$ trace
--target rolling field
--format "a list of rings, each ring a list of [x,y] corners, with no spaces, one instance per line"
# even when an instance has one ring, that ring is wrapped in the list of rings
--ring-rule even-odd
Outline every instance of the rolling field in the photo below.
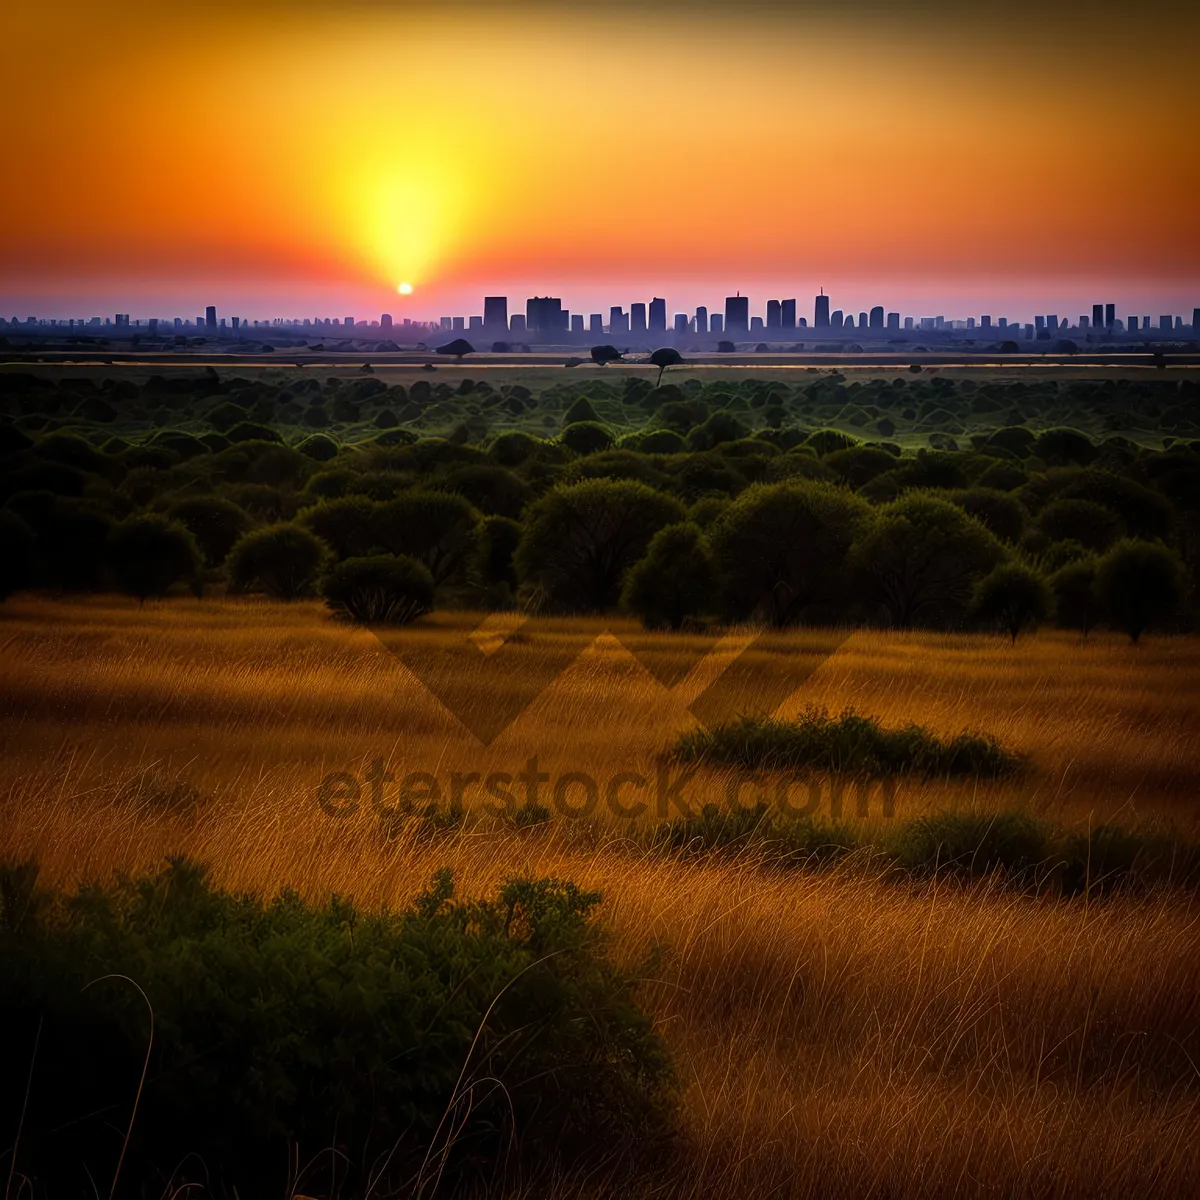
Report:
[[[1194,891],[1165,889],[1068,899],[1013,890],[994,878],[972,885],[889,876],[860,855],[825,871],[772,871],[752,855],[690,859],[647,851],[629,823],[657,820],[663,753],[699,712],[742,712],[852,706],[893,726],[916,720],[943,735],[976,728],[1029,758],[1020,782],[900,782],[890,819],[877,802],[851,821],[884,838],[889,822],[947,809],[1016,810],[1072,827],[1166,825],[1193,842],[1200,824],[1200,640],[1042,634],[1017,642],[986,636],[802,630],[755,642],[751,635],[650,635],[621,620],[542,619],[524,626],[494,618],[464,647],[480,616],[447,611],[383,638],[332,621],[318,605],[224,600],[149,603],[99,597],[65,602],[11,600],[0,618],[0,727],[5,747],[0,859],[37,857],[50,884],[148,868],[180,851],[211,865],[217,883],[271,894],[288,885],[315,899],[337,891],[368,907],[401,905],[423,890],[436,868],[451,866],[461,893],[481,894],[510,874],[554,875],[600,891],[618,954],[632,962],[659,951],[641,998],[670,1046],[682,1090],[678,1134],[645,1196],[1189,1195],[1199,1192],[1200,1082],[1198,912]],[[440,831],[394,827],[367,802],[378,761],[397,782],[416,772],[467,809],[466,823]],[[486,814],[488,774],[519,775],[535,757],[549,823],[525,830]],[[323,812],[317,796],[330,773],[352,777],[362,802],[342,817]],[[729,774],[704,769],[673,792],[695,807],[728,796]],[[603,799],[619,774],[645,779],[619,796],[646,800],[646,813],[626,820]],[[444,695],[469,726],[497,731],[485,745],[433,697],[418,674]],[[607,1194],[603,1179],[562,1181],[562,1195]],[[560,809],[586,801],[590,779],[602,802],[573,820]]]

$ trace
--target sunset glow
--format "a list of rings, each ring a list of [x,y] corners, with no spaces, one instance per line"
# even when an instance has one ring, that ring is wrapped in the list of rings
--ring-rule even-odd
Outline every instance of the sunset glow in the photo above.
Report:
[[[1194,202],[1200,174],[1186,57],[1191,38],[1076,30],[1070,56],[1050,54],[1064,35],[1055,27],[1002,24],[875,21],[870,38],[839,20],[764,8],[734,22],[709,10],[611,21],[538,7],[476,9],[450,33],[435,15],[405,6],[314,9],[292,24],[271,4],[247,12],[218,6],[198,30],[189,14],[161,14],[130,28],[80,5],[69,16],[21,1],[0,55],[0,95],[9,114],[31,113],[10,139],[9,162],[23,164],[19,184],[0,193],[0,305],[112,305],[118,278],[133,305],[185,312],[206,297],[248,310],[380,308],[399,278],[420,280],[422,305],[475,312],[484,291],[557,287],[579,308],[599,306],[610,294],[662,287],[683,307],[729,289],[838,287],[852,306],[883,289],[895,304],[935,287],[944,295],[1007,295],[1019,281],[1069,311],[1078,285],[1118,279],[1132,303],[1173,298],[1190,307],[1200,262]]]

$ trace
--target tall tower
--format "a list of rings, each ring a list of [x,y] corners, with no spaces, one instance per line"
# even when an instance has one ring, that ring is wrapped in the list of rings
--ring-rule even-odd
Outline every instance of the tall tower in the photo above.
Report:
[[[666,300],[661,298],[654,298],[649,304],[649,332],[666,333]]]
[[[785,299],[780,302],[780,324],[782,329],[796,329],[796,303],[795,299]]]
[[[215,306],[210,305],[206,307],[205,324],[208,331],[215,331],[217,328],[217,311]],[[128,318],[125,322],[128,323]]]
[[[815,327],[830,327],[830,305],[829,297],[825,295],[822,288],[821,292],[815,300],[815,316],[814,323]]]
[[[740,332],[749,333],[749,302],[748,297],[741,297],[740,293],[734,297],[726,297],[724,328],[726,333],[732,334]]]
[[[508,321],[507,296],[491,296],[484,298],[484,305],[483,322],[486,329],[493,330],[502,330],[507,331]]]

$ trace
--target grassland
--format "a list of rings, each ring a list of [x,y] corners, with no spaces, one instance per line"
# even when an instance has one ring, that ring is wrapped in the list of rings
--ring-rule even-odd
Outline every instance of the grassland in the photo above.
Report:
[[[898,782],[895,820],[952,808],[1024,812],[1072,826],[1162,824],[1196,840],[1200,745],[1200,640],[1043,634],[1017,642],[972,635],[799,630],[752,646],[750,634],[651,636],[620,620],[540,620],[534,628],[495,618],[476,639],[493,654],[455,657],[458,691],[476,705],[519,709],[545,656],[580,654],[485,747],[403,664],[416,650],[458,647],[481,618],[447,611],[383,638],[332,621],[317,605],[225,600],[146,603],[96,597],[59,602],[17,597],[0,614],[4,770],[0,860],[35,855],[52,884],[148,868],[179,851],[210,864],[218,883],[270,894],[288,885],[315,899],[338,891],[369,907],[404,904],[424,888],[437,867],[451,866],[463,893],[481,895],[515,872],[564,877],[604,893],[602,912],[628,962],[658,946],[661,966],[642,985],[642,1001],[669,1043],[682,1087],[678,1138],[643,1188],[645,1196],[1194,1195],[1200,1190],[1197,908],[1194,892],[1166,889],[1070,899],[1015,890],[996,878],[971,886],[887,876],[861,856],[824,872],[768,870],[754,855],[694,860],[647,852],[628,823],[605,810],[524,830],[480,815],[479,787],[461,783],[468,822],[430,837],[392,832],[364,802],[351,816],[328,817],[316,802],[321,778],[335,770],[365,778],[378,758],[396,775],[427,771],[449,788],[453,776],[521,771],[532,757],[553,781],[572,771],[604,781],[621,771],[654,777],[674,736],[695,724],[689,708],[734,663],[751,683],[736,694],[738,710],[753,711],[795,679],[781,716],[813,703],[858,710],[894,725],[916,720],[949,737],[968,727],[993,735],[1030,762],[1020,781]],[[699,770],[685,793],[693,805],[725,796],[727,776]],[[561,1181],[562,1195],[608,1194],[600,1178]],[[859,825],[884,837],[889,821],[876,806]]]

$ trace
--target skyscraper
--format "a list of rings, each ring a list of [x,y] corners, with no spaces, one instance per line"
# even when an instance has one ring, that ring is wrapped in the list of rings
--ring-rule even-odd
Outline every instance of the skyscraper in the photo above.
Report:
[[[835,310],[830,314],[828,324],[830,328],[839,329],[843,328],[843,314],[842,310]]]
[[[713,334],[720,334],[724,332],[723,319],[721,313],[711,314],[710,323],[710,332]]]
[[[674,315],[674,332],[677,337],[686,335],[689,331],[689,319],[685,313],[678,313]]]
[[[869,328],[873,330],[883,330],[885,321],[885,311],[883,306],[874,306],[871,310],[869,316]]]
[[[900,316],[899,312],[891,312],[887,314],[887,329],[890,331],[898,332],[900,328]]]
[[[1165,332],[1171,331],[1173,327],[1173,321],[1170,314],[1165,314],[1160,316],[1160,331]]]
[[[1101,304],[1094,304],[1092,310],[1092,315],[1091,322],[1093,328],[1098,330],[1104,326],[1104,306]]]
[[[387,329],[391,329],[393,324],[393,320],[391,315],[386,313],[381,315],[380,324],[381,328]]]
[[[650,302],[649,311],[649,332],[666,333],[666,300],[661,298],[655,298]]]
[[[814,326],[819,328],[822,327],[829,327],[831,323],[829,301],[829,297],[825,296],[822,289],[821,294],[815,298],[815,311]]]
[[[629,330],[628,318],[623,309],[618,306],[613,306],[610,310],[610,314],[609,329],[611,334],[627,334]]]
[[[696,325],[698,333],[705,334],[709,332],[709,316],[706,306],[698,306],[696,310]]]
[[[1200,336],[1200,308],[1194,308],[1192,316],[1192,331],[1194,336]]]
[[[1127,327],[1130,332],[1136,332],[1138,329],[1138,316],[1131,316],[1127,318]]]
[[[645,303],[638,302],[631,304],[629,316],[629,327],[631,335],[638,335],[647,333],[647,316]]]
[[[602,314],[595,313],[589,315],[589,333],[594,336],[603,336],[603,323]]]
[[[1115,304],[1111,303],[1105,305],[1104,322],[1106,328],[1111,331],[1115,328],[1116,323],[1115,308]]]
[[[749,299],[738,295],[726,298],[725,308],[724,329],[729,334],[749,332]]]
[[[488,330],[507,330],[508,326],[507,296],[491,296],[484,298],[483,324]]]
[[[526,325],[528,330],[546,334],[562,332],[566,327],[566,319],[562,309],[561,298],[545,297],[534,297],[527,300],[526,311]]]
[[[796,329],[796,299],[785,299],[780,302],[781,311],[780,314],[780,325],[782,329]]]
[[[570,319],[571,321],[571,333],[581,335],[584,333],[584,318],[582,314],[573,314]]]
[[[770,329],[777,329],[781,327],[781,306],[779,300],[768,300],[766,311],[766,326]]]
[[[858,329],[866,329],[868,326],[868,314],[865,312],[860,312],[859,316],[858,325]]]
[[[205,322],[206,328],[210,331],[215,331],[217,327],[217,311],[215,306],[211,305],[206,307]],[[126,324],[128,324],[128,317],[126,317]]]

